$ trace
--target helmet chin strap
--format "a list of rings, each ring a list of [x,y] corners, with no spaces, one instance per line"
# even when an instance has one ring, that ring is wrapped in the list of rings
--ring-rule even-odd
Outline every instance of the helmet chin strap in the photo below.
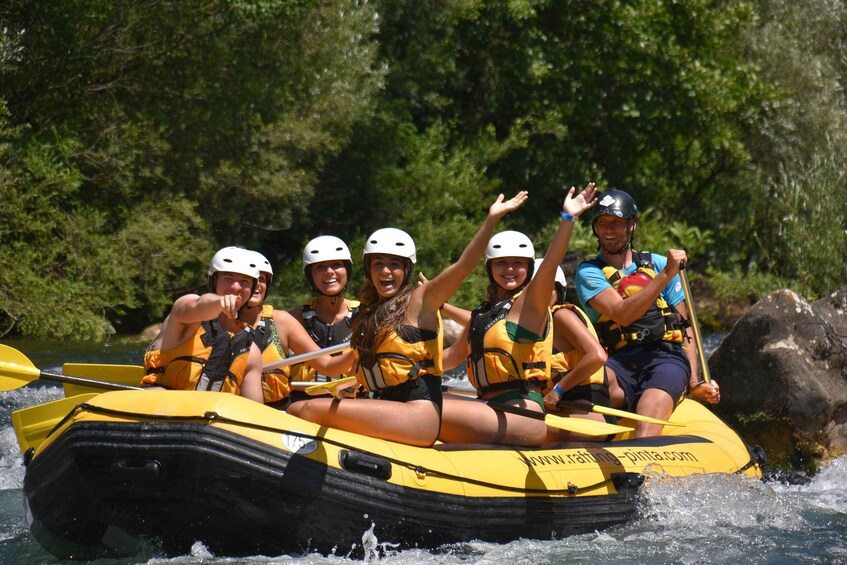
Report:
[[[626,245],[619,249],[615,251],[608,251],[604,249],[603,251],[608,255],[622,255],[626,253],[630,246],[628,242]]]
[[[598,248],[604,253],[611,256],[622,255],[626,253],[628,249],[632,248],[632,243],[634,235],[634,229],[630,234],[624,246],[616,250],[612,251],[607,250],[600,245],[598,240]]]
[[[333,295],[327,294],[319,291],[320,294],[327,297],[331,299],[329,304],[335,305],[346,289],[346,285],[345,288],[340,291],[340,292]]]

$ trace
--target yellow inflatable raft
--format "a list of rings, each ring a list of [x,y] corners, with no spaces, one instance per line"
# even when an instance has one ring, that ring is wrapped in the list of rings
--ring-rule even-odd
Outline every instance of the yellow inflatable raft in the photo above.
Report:
[[[681,426],[665,426],[664,436],[633,440],[627,432],[608,442],[563,443],[534,448],[476,445],[441,445],[419,448],[322,427],[239,397],[218,393],[167,391],[118,391],[80,397],[80,404],[35,448],[27,452],[24,490],[29,528],[40,543],[58,557],[90,559],[101,556],[135,554],[148,544],[167,554],[185,554],[199,540],[217,555],[274,555],[302,551],[344,552],[361,545],[363,534],[372,528],[378,539],[405,547],[430,547],[471,540],[507,542],[521,537],[547,539],[605,528],[632,519],[640,486],[648,473],[680,477],[696,473],[728,473],[760,477],[759,460],[738,435],[698,402],[684,399],[671,418]]]

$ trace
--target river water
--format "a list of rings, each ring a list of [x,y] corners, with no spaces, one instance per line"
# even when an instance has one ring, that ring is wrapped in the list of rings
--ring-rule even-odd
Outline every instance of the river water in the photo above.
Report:
[[[822,469],[820,473],[802,484],[792,484],[773,478],[763,481],[731,476],[707,475],[678,479],[650,477],[644,488],[636,520],[607,530],[553,541],[520,540],[507,544],[471,543],[443,547],[432,550],[394,550],[389,540],[376,540],[371,532],[363,532],[363,546],[370,549],[365,562],[389,564],[524,564],[589,563],[593,564],[712,563],[733,564],[751,561],[774,564],[813,563],[847,563],[847,457],[841,457]],[[24,469],[9,415],[13,410],[62,397],[62,391],[56,384],[39,382],[0,395],[0,564],[26,564],[57,563],[56,559],[40,547],[27,531],[22,504],[22,485]],[[143,347],[136,344],[97,346],[48,344],[16,341],[4,343],[24,352],[41,371],[61,372],[62,362],[121,363],[138,364]],[[121,560],[101,560],[97,563],[118,565],[142,563],[170,565],[270,563],[299,565],[355,563],[342,553],[326,556],[312,554],[234,559],[215,557],[198,544],[189,555],[167,558],[149,554]]]

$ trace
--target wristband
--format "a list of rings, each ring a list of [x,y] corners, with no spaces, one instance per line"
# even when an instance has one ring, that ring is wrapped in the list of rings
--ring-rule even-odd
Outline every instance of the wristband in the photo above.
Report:
[[[561,215],[562,220],[572,222],[575,220],[574,216],[564,211],[561,211],[560,215]]]
[[[565,391],[559,387],[559,386],[558,382],[555,386],[554,384],[553,390],[555,391],[561,396],[563,395]]]

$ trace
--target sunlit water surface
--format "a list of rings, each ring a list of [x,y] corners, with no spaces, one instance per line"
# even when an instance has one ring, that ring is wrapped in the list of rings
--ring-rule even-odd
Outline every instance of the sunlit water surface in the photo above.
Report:
[[[389,564],[465,564],[644,563],[734,563],[750,562],[778,564],[807,563],[847,563],[847,456],[833,461],[807,483],[800,485],[720,475],[703,475],[675,480],[655,475],[646,482],[635,521],[600,532],[550,541],[518,540],[508,544],[466,543],[425,550],[395,550],[389,540],[376,539],[372,530],[362,532],[362,545],[367,551],[365,562]],[[27,531],[22,502],[24,467],[10,419],[10,411],[62,397],[60,387],[49,383],[37,383],[0,395],[0,564],[57,563],[56,559],[40,547]],[[60,372],[62,362],[125,363],[138,364],[144,345],[78,346],[53,345],[24,342],[4,342],[27,354],[41,371]],[[167,558],[150,554],[122,560],[99,560],[104,564],[214,564],[279,563],[302,565],[354,562],[343,548],[329,556],[312,554],[270,557],[260,556],[236,559],[216,557],[198,543],[189,555]],[[450,384],[461,385],[462,381],[454,380]]]

